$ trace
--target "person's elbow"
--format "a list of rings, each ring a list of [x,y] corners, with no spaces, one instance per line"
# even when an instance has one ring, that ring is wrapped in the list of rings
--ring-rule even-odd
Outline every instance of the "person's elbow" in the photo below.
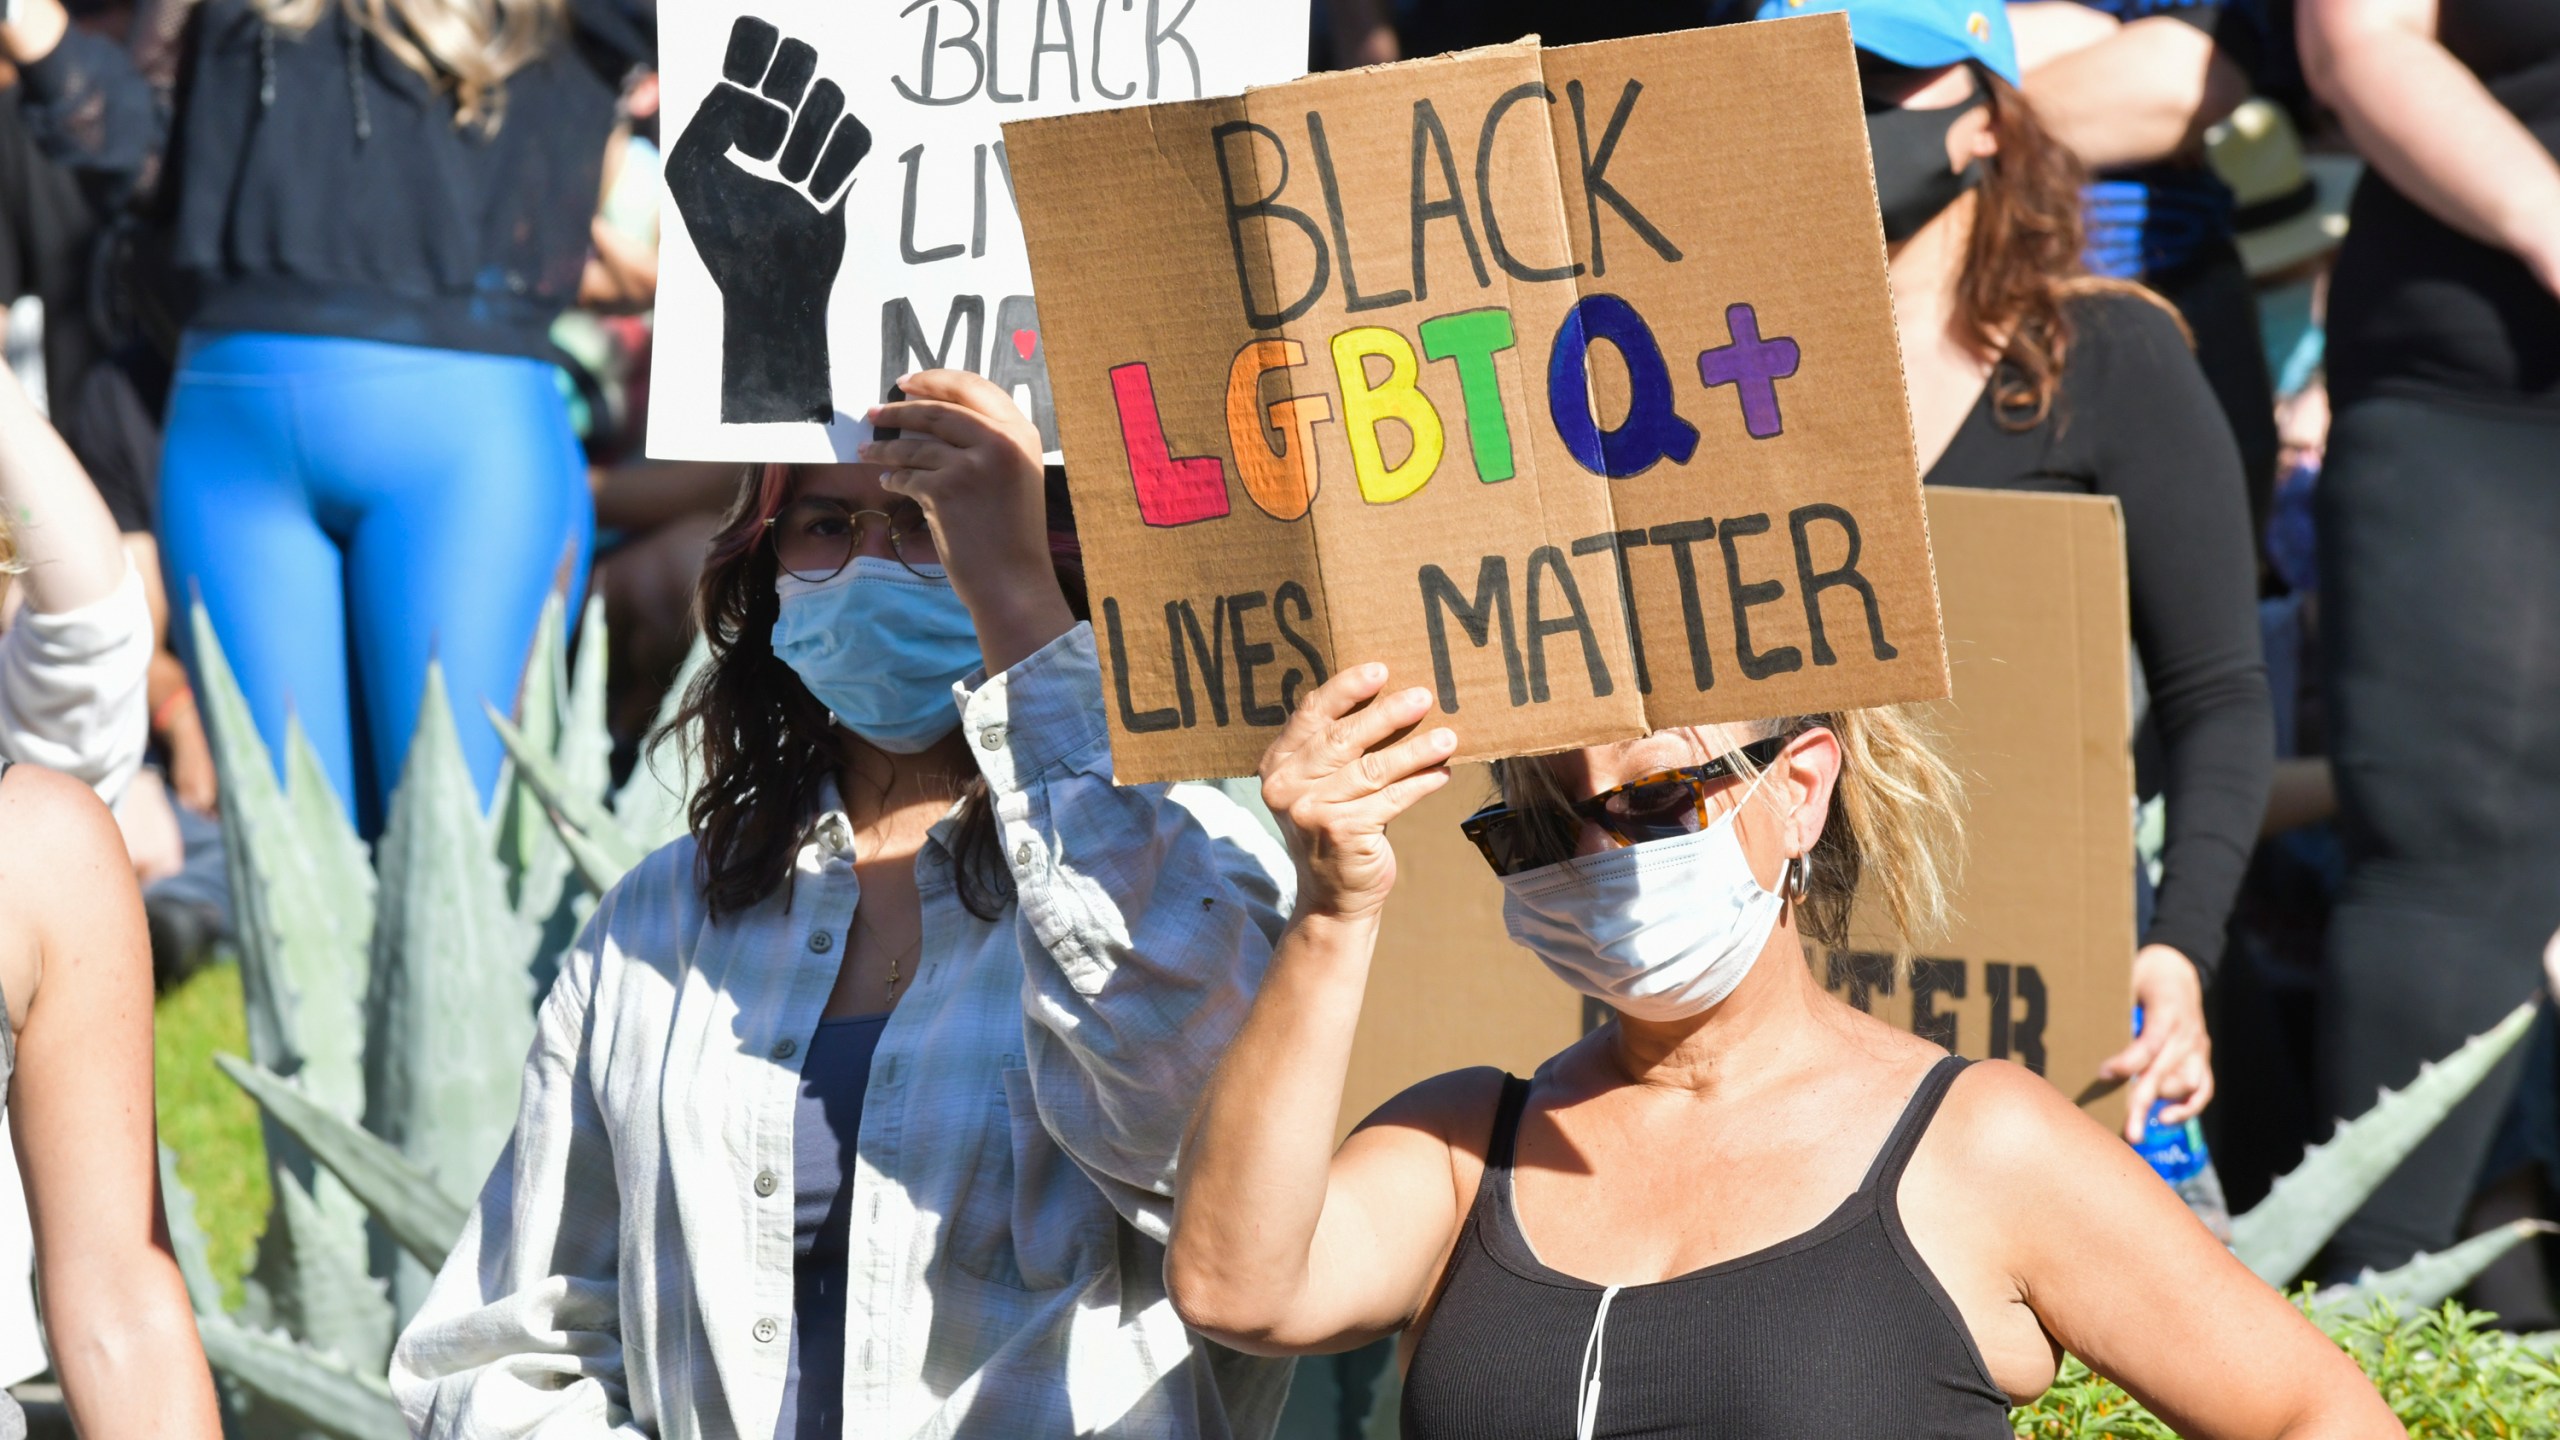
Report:
[[[1246,1348],[1235,1342],[1257,1331],[1258,1308],[1245,1287],[1235,1284],[1211,1252],[1213,1247],[1195,1238],[1198,1232],[1195,1227],[1177,1227],[1167,1250],[1164,1275],[1167,1292],[1178,1316],[1188,1328],[1230,1348]]]
[[[1256,1356],[1283,1356],[1306,1353],[1290,1322],[1289,1305],[1277,1286],[1257,1282],[1223,1261],[1218,1244],[1200,1238],[1198,1228],[1177,1228],[1168,1250],[1164,1278],[1175,1311],[1189,1329],[1225,1347]]]
[[[2025,76],[2026,97],[2055,134],[2092,170],[2107,170],[2167,159],[2190,149],[2210,126],[2229,114],[2250,92],[2246,75],[2207,33],[2173,18],[2156,16],[2130,23],[2108,41],[2067,55]]]
[[[107,1272],[60,1277],[61,1290],[45,1298],[47,1341],[58,1372],[75,1392],[89,1385],[108,1392],[128,1385],[185,1384],[191,1376],[209,1382],[197,1324],[171,1263],[145,1257]]]

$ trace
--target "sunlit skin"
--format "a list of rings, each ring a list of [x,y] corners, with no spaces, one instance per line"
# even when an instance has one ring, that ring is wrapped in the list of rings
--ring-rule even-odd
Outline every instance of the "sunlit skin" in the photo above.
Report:
[[[1387,822],[1445,783],[1456,737],[1439,727],[1385,742],[1429,713],[1428,691],[1393,687],[1382,665],[1349,667],[1305,699],[1262,763],[1264,797],[1286,828],[1299,871],[1299,909],[1274,957],[1256,1006],[1205,1097],[1186,1146],[1167,1279],[1184,1317],[1215,1340],[1258,1354],[1323,1353],[1422,1328],[1476,1188],[1502,1077],[1484,1068],[1438,1076],[1389,1102],[1336,1151],[1331,1140],[1379,923],[1397,878]],[[1982,1062],[1960,1076],[1906,1171],[1897,1199],[1915,1247],[1954,1301],[1998,1384],[2021,1401],[2046,1389],[2067,1346],[2192,1437],[2384,1437],[2402,1432],[2349,1359],[2221,1248],[2122,1141],[2082,1115],[2044,1080],[2005,1062]],[[1653,1283],[1760,1250],[1811,1229],[1856,1188],[1914,1088],[1943,1052],[1828,995],[1811,978],[1791,909],[1733,994],[1700,1016],[1661,1023],[1618,1017],[1543,1065],[1518,1137],[1516,1194],[1523,1230],[1543,1262],[1596,1284]],[[1743,802],[1743,781],[1720,782],[1709,816],[1730,811],[1755,877],[1768,888],[1821,838],[1843,753],[1820,728],[1794,738]],[[1739,747],[1751,733],[1705,726],[1567,754],[1556,761],[1569,793],[1581,797]],[[1586,827],[1585,853],[1610,843]]]
[[[2037,0],[2008,6],[2026,92],[2047,130],[2093,170],[2124,169],[2197,153],[2206,130],[2227,115],[2252,92],[2248,72],[2204,30],[2173,14],[2148,14],[2127,22],[2068,0]]]
[[[988,674],[1001,674],[1075,625],[1049,559],[1038,434],[1011,399],[989,382],[966,372],[939,370],[904,377],[905,402],[876,407],[866,418],[904,432],[901,439],[865,445],[859,463],[800,467],[784,503],[811,495],[832,497],[856,508],[922,517],[929,531],[924,548],[907,540],[908,559],[941,566],[972,615]],[[957,729],[918,755],[890,755],[837,726],[837,781],[855,835],[860,898],[843,964],[824,1011],[826,1018],[885,1013],[907,989],[921,945],[922,910],[915,880],[915,857],[932,825],[943,818],[976,767],[966,739]],[[898,555],[886,528],[866,525],[858,553],[893,562]]]
[[[25,1187],[48,1347],[78,1434],[97,1440],[212,1440],[221,1432],[214,1393],[190,1306],[159,1215],[153,1103],[152,968],[139,891],[111,815],[86,786],[32,766],[14,766],[0,781],[0,984],[17,1047],[8,1098],[10,1129]]]
[[[1975,405],[1992,371],[1992,358],[1975,351],[1955,324],[1957,291],[1979,206],[1978,192],[1969,190],[1907,240],[1887,247],[1906,385],[1923,474],[1940,458]],[[2160,1114],[2164,1123],[2178,1124],[2202,1112],[2215,1094],[2199,972],[2188,956],[2169,944],[2140,946],[2131,969],[2131,1001],[2144,1008],[2144,1032],[2099,1067],[2101,1080],[2127,1081],[2126,1138],[2138,1140],[2154,1099],[2172,1102]],[[1879,83],[1875,71],[1867,73],[1871,98],[1921,110],[1962,104],[1974,88],[1965,66],[1934,70],[1900,72],[1892,82]],[[1955,119],[1946,138],[1951,170],[1998,154],[1988,105]]]

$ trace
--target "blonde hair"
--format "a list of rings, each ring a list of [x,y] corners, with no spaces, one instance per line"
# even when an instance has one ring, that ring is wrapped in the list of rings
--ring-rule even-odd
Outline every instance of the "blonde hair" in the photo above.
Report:
[[[18,564],[14,539],[5,508],[0,508],[0,577],[14,576],[23,568]]]
[[[1846,948],[1854,905],[1863,886],[1876,896],[1902,954],[1943,932],[1951,917],[1951,897],[1963,866],[1962,783],[1941,754],[1936,728],[1916,706],[1884,706],[1763,722],[1760,737],[1789,736],[1818,727],[1833,732],[1843,759],[1821,836],[1806,857],[1805,895],[1794,907],[1800,933],[1828,948]],[[1494,770],[1507,804],[1563,818],[1571,802],[1545,756],[1496,762]],[[1750,761],[1736,756],[1737,767],[1748,777]]]
[[[310,30],[333,4],[342,6],[350,19],[402,63],[438,88],[450,90],[458,103],[457,125],[476,125],[493,132],[503,119],[505,81],[540,58],[563,31],[567,0],[252,0],[253,9],[271,26],[298,37]]]

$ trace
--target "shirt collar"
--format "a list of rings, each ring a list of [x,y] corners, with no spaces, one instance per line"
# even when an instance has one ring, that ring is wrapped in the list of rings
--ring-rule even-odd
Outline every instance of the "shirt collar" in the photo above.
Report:
[[[818,868],[840,857],[850,864],[855,856],[854,830],[832,771],[823,781],[817,800],[817,815],[805,831],[801,854],[805,865]],[[952,838],[959,822],[959,805],[956,801],[926,832],[926,852],[947,865],[952,853]]]

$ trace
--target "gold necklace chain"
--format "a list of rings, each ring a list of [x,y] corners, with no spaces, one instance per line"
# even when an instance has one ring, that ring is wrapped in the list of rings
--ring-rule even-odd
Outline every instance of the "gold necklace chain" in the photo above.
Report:
[[[894,1001],[898,986],[902,983],[901,964],[911,953],[920,958],[923,937],[920,931],[915,944],[892,952],[889,957],[886,988],[889,998]],[[877,931],[864,916],[858,900],[853,915],[853,928],[856,936],[866,932],[877,935]]]

